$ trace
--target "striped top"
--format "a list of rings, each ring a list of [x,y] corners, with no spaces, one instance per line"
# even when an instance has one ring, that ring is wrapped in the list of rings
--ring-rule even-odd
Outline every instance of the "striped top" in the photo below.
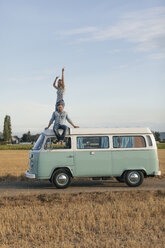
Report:
[[[57,90],[57,98],[56,102],[58,102],[64,99],[65,88],[60,88],[58,89]]]

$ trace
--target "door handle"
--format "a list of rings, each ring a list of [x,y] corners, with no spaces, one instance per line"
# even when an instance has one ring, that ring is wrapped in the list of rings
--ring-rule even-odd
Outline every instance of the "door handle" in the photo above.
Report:
[[[69,155],[68,158],[73,158],[73,155]]]
[[[94,155],[95,153],[96,152],[92,151],[91,150],[90,155]]]

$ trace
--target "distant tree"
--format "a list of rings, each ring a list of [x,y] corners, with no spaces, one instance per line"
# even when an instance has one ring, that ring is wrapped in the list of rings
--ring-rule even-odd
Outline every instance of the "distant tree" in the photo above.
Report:
[[[31,135],[31,140],[33,143],[37,141],[37,140],[40,135],[41,134],[34,134],[36,135]]]
[[[160,133],[156,131],[154,132],[153,132],[155,139],[155,140],[160,142]]]
[[[21,139],[22,142],[31,142],[32,141],[31,136],[31,134],[29,130],[27,133],[23,134],[22,138]]]
[[[0,141],[1,141],[5,140],[3,138],[3,134],[4,133],[0,132]]]
[[[4,126],[3,133],[4,141],[7,142],[11,142],[11,137],[12,133],[11,128],[11,121],[10,116],[6,115],[4,121]]]
[[[31,135],[30,131],[28,131],[27,136],[27,142],[31,142]]]

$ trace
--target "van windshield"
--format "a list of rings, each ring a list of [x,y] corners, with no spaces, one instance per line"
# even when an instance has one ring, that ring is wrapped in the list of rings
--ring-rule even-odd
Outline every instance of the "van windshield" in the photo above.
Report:
[[[32,149],[33,150],[40,150],[42,146],[45,136],[44,134],[41,134],[37,140],[37,141]]]

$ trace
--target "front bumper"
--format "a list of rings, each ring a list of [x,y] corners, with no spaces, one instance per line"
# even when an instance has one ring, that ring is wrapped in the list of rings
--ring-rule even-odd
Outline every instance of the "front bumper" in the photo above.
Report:
[[[161,175],[161,171],[156,171],[158,172],[154,172],[155,177],[156,176],[160,176]]]
[[[32,179],[36,178],[35,174],[33,174],[28,171],[26,171],[25,174],[26,177]]]

